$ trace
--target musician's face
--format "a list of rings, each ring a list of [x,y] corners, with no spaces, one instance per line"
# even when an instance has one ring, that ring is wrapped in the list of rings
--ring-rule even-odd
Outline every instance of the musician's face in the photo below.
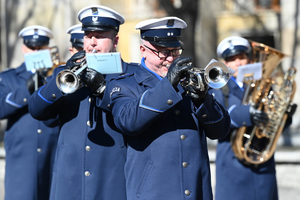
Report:
[[[71,55],[71,56],[80,51],[84,49],[80,47],[76,47],[72,46],[74,47],[69,47],[69,51]]]
[[[47,45],[41,46],[33,46],[35,47],[31,46],[27,46],[23,44],[22,46],[22,50],[23,54],[27,53],[31,53],[37,51],[46,49],[50,49]]]
[[[230,57],[225,60],[225,64],[232,69],[236,70],[236,71],[233,75],[233,77],[237,77],[238,71],[238,67],[241,66],[245,65],[249,63],[249,59],[247,55],[244,53],[240,54],[238,54],[234,56],[232,56]]]
[[[104,53],[115,52],[118,43],[119,37],[115,32],[111,31],[87,31],[85,32],[84,41],[84,49],[86,52],[87,53],[91,53],[93,49],[97,50],[97,53]]]
[[[146,66],[152,71],[159,75],[159,76],[164,77],[166,76],[168,71],[169,67],[178,56],[172,56],[170,53],[167,57],[163,58],[158,57],[158,53],[154,51],[163,51],[176,49],[180,48],[160,47],[162,46],[152,45],[150,42],[146,41],[142,41],[142,43],[140,46],[140,50],[142,54],[143,58],[144,56]]]

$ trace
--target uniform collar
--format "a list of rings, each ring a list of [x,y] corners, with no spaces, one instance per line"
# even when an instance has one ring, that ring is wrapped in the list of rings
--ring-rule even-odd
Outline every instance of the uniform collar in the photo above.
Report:
[[[141,62],[141,64],[142,66],[137,69],[134,73],[134,76],[136,80],[139,84],[144,83],[142,84],[147,85],[152,86],[157,84],[160,80],[155,73],[150,70],[146,67],[145,66],[143,62]]]
[[[243,88],[241,89],[239,85],[237,83],[235,78],[231,77],[228,82],[227,85],[228,83],[229,88],[231,88],[232,92],[233,93],[240,98],[243,98],[244,93],[244,89]]]
[[[22,65],[16,68],[16,73],[19,74],[25,71],[27,71],[26,68],[25,62],[23,62]]]
[[[157,74],[149,69],[146,65],[145,63],[145,59],[143,57],[141,60],[141,65],[147,70],[153,74],[160,80],[162,80],[162,77],[161,77]]]

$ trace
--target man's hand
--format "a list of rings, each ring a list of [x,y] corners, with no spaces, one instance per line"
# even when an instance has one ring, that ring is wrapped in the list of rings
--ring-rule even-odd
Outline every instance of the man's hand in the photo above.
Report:
[[[297,104],[291,104],[287,111],[286,112],[288,116],[288,117],[292,117],[296,111],[297,107]]]
[[[80,79],[85,83],[87,87],[91,89],[94,93],[101,94],[104,92],[106,86],[106,82],[102,74],[90,68],[86,68],[81,74],[80,72]]]
[[[45,78],[44,80],[44,78],[38,71],[36,72],[30,76],[26,83],[28,90],[30,94],[33,94],[35,90],[41,86],[44,85]],[[37,85],[37,88],[36,87]]]
[[[66,64],[66,68],[71,69],[77,66],[79,66],[84,62],[86,61],[82,61],[80,60],[84,58],[86,54],[84,50],[83,50],[81,51],[80,51],[76,53],[68,60]]]
[[[266,126],[269,120],[269,119],[268,115],[264,112],[255,108],[252,106],[249,107],[249,111],[251,119],[251,120],[255,125],[259,127],[263,127]]]
[[[195,88],[195,86],[189,85],[184,88],[187,90],[188,94],[191,98],[194,104],[197,108],[204,102],[208,89],[208,86],[204,80],[204,76],[205,75],[201,74],[202,80],[202,82],[204,86],[204,88],[202,88],[202,91],[198,89]],[[199,86],[198,80],[193,80],[193,82],[198,84]]]
[[[192,60],[192,58],[190,57],[178,57],[180,58],[176,58],[170,67],[167,74],[167,78],[175,89],[177,89],[177,86],[182,78],[184,78],[186,72],[192,68],[194,67],[190,64]]]

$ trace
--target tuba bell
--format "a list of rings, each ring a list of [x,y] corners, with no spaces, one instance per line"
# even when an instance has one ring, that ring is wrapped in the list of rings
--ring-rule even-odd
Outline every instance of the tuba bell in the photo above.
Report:
[[[277,142],[283,130],[287,117],[286,111],[289,110],[293,100],[296,85],[294,79],[296,70],[293,66],[283,76],[283,73],[275,73],[275,69],[280,62],[286,55],[275,49],[263,44],[252,41],[249,41],[252,47],[253,58],[252,58],[253,62],[262,62],[262,79],[254,81],[252,77],[245,77],[244,81],[247,85],[242,103],[246,105],[249,104],[257,109],[262,110],[269,116],[269,122],[263,127],[254,126],[252,127],[241,127],[232,133],[230,141],[232,149],[237,159],[246,164],[251,164],[258,165],[263,163],[270,159],[273,155],[277,145]]]

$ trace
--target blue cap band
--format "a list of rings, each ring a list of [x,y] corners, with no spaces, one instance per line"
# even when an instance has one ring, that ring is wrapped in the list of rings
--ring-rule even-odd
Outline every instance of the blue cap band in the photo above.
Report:
[[[84,41],[83,39],[84,35],[83,33],[75,33],[71,34],[70,42],[71,42],[73,46],[80,47],[84,48],[83,47]]]
[[[222,53],[222,57],[225,59],[227,59],[229,57],[234,56],[238,54],[245,53],[247,53],[248,48],[246,46],[236,45],[237,46],[233,46],[233,48],[228,48]]]
[[[181,38],[181,29],[179,28],[174,28],[172,29],[153,29],[141,30],[141,38],[148,41],[153,44],[156,45],[166,47],[177,47],[181,46],[181,42],[180,44]]]
[[[23,41],[26,46],[41,46],[48,45],[49,43],[49,38],[45,36],[37,35],[31,35],[29,36],[25,36],[23,37]]]
[[[90,17],[83,18],[82,21],[82,30],[87,31],[103,31],[114,30],[119,31],[119,28],[120,22],[114,19],[105,17],[93,16],[88,16]]]

